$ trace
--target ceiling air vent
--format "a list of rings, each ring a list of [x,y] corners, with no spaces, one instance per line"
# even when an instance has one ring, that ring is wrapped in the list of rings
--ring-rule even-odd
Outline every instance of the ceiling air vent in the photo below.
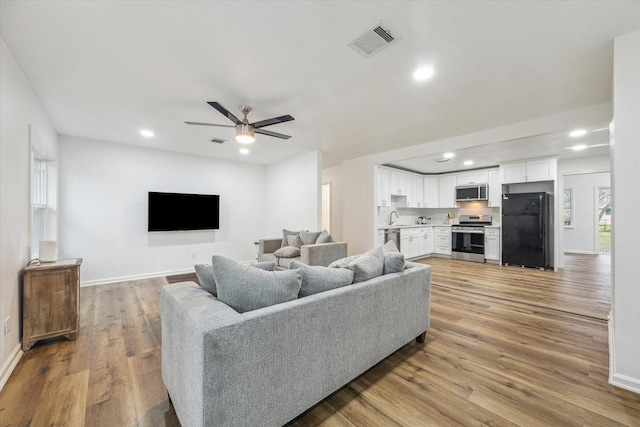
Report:
[[[393,34],[389,28],[384,26],[380,23],[367,31],[363,34],[357,37],[349,43],[349,46],[359,52],[363,57],[368,57],[398,40],[397,34]]]
[[[223,139],[215,138],[215,137],[210,139],[210,142],[217,143],[221,144],[225,142],[225,140]]]

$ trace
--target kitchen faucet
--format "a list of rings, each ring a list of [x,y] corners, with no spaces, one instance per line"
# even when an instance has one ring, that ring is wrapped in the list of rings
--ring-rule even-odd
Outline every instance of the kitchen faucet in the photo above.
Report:
[[[391,212],[389,216],[389,225],[392,225],[393,224],[392,215],[395,214],[396,214],[397,220],[399,217],[398,213],[395,210]]]

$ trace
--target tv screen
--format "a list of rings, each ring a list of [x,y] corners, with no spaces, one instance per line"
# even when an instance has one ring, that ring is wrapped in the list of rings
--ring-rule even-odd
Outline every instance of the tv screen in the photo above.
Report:
[[[206,230],[211,229],[219,229],[219,195],[173,193],[155,192],[148,192],[148,231]]]

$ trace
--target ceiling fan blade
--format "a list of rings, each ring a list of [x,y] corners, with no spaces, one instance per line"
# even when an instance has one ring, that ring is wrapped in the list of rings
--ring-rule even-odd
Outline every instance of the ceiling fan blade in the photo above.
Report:
[[[254,132],[257,133],[265,135],[283,139],[287,139],[291,138],[291,136],[269,131],[268,130],[258,129],[254,129]]]
[[[285,115],[281,116],[252,123],[252,126],[257,129],[263,127],[279,123],[281,123],[294,120],[294,119],[295,118],[290,115]]]
[[[224,125],[207,123],[195,122],[185,121],[184,123],[188,125],[208,126],[221,127],[235,128],[235,126],[233,125]]]
[[[242,122],[237,118],[237,117],[224,107],[220,104],[217,102],[207,102],[208,104],[217,110],[235,124],[238,124]]]

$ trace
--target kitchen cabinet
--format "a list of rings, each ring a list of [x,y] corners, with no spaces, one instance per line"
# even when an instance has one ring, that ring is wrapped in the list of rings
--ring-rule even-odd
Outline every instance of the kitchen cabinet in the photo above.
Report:
[[[463,185],[484,184],[488,183],[488,170],[477,170],[475,171],[465,172],[456,174],[456,185]]]
[[[438,254],[447,255],[451,255],[451,227],[440,227],[436,226],[434,229],[434,253]]]
[[[411,243],[410,245],[411,238],[411,234],[410,229],[401,229],[400,232],[400,253],[404,254],[405,258],[411,258]]]
[[[391,170],[379,167],[376,167],[376,202],[377,206],[390,206],[391,202],[390,184],[391,178]]]
[[[557,159],[553,158],[540,159],[523,162],[504,164],[500,165],[501,180],[501,184],[532,182],[555,180],[557,177]]]
[[[391,171],[391,180],[390,193],[393,195],[402,195],[407,196],[407,174],[403,172],[397,171]]]
[[[433,227],[427,227],[421,229],[422,245],[422,254],[427,255],[433,253],[434,247],[434,240]]]
[[[439,199],[438,208],[456,208],[455,195],[455,189],[457,181],[456,174],[450,174],[448,175],[442,175],[438,176],[438,201]]]
[[[500,228],[495,228],[485,227],[485,249],[484,247],[485,255],[485,260],[500,261]]]
[[[424,181],[421,175],[413,175],[413,179],[415,191],[413,197],[413,207],[420,208],[424,208]]]
[[[500,173],[499,169],[488,170],[488,178],[489,192],[488,207],[501,207],[502,191],[500,177]]]
[[[376,241],[376,245],[374,246],[380,246],[384,244],[384,230],[377,230],[376,233],[375,239]]]
[[[438,177],[432,176],[422,178],[423,179],[424,207],[429,208],[439,208],[438,183]]]
[[[23,290],[22,305],[23,335],[22,350],[27,351],[39,340],[62,336],[72,340],[76,340],[79,329],[79,301],[80,267],[83,258],[60,260],[53,262],[26,266],[23,271]]]

